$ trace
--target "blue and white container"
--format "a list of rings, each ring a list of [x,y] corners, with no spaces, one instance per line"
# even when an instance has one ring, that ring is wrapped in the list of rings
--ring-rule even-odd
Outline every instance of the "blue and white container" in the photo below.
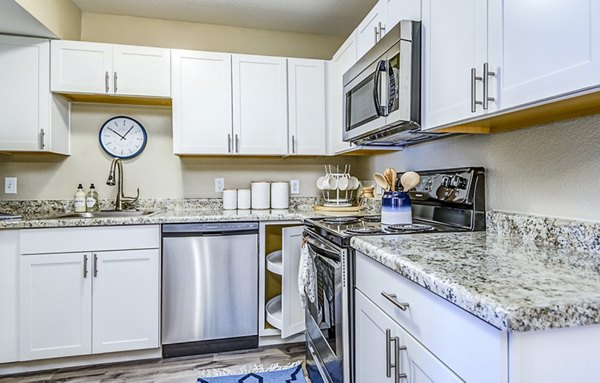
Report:
[[[412,224],[412,210],[410,197],[407,192],[393,191],[387,191],[382,195],[381,223],[385,225],[408,224]]]

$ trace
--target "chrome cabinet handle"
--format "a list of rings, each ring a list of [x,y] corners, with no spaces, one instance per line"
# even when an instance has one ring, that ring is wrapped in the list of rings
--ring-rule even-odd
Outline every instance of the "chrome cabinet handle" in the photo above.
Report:
[[[105,90],[107,94],[109,91],[109,73],[107,70],[105,73]]]
[[[235,134],[234,151],[237,153],[239,153],[239,138],[238,134]]]
[[[232,151],[232,143],[231,134],[229,134],[227,135],[228,139],[228,153],[231,153]]]
[[[117,92],[117,88],[118,90],[117,86],[118,76],[117,72],[114,72],[114,78],[113,76],[114,85],[113,83],[114,87],[114,91],[115,95]]]
[[[392,338],[391,335],[391,331],[390,329],[386,329],[386,375],[389,379],[390,378],[392,373],[392,369],[396,367],[395,362],[394,365],[391,361],[391,347],[392,349],[391,343],[395,341],[396,338]]]
[[[40,149],[43,150],[44,150],[46,145],[45,144],[45,133],[44,129],[40,129]]]
[[[488,110],[489,105],[489,101],[495,102],[495,98],[493,97],[489,97],[489,77],[493,77],[496,73],[489,70],[489,63],[487,62],[483,64],[483,108],[484,110]]]
[[[382,33],[386,31],[386,27],[380,22],[378,22],[379,33],[380,39],[383,38],[384,33]]]
[[[471,68],[471,112],[474,113],[476,112],[476,105],[482,105],[482,102],[476,100],[476,81],[481,80],[483,80],[483,78],[479,76],[476,75],[476,68]]]
[[[396,306],[403,311],[405,311],[409,308],[409,304],[407,303],[402,303],[398,300],[396,295],[384,292],[381,292],[381,295]]]
[[[375,43],[377,43],[379,39],[379,33],[380,33],[378,28],[376,25],[374,28],[374,39]]]
[[[93,273],[94,278],[96,278],[98,274],[98,258],[97,254],[93,254],[94,258],[94,262],[93,266],[94,270]]]
[[[83,278],[87,278],[88,272],[88,255],[86,254],[84,254],[83,275]]]
[[[401,351],[406,351],[408,347],[404,346],[400,346],[398,337],[395,337],[396,343],[395,356],[396,366],[395,383],[399,383],[401,379],[408,379],[408,375],[407,374],[400,371],[401,366],[400,362],[401,358]]]
[[[292,153],[295,154],[296,152],[296,146],[295,137],[293,134],[291,138],[292,142]]]

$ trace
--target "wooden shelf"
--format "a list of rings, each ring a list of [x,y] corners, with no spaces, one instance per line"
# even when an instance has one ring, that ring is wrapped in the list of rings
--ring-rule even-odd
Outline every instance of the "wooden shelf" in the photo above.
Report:
[[[56,93],[70,101],[78,103],[97,103],[120,104],[135,105],[158,106],[172,106],[172,100],[169,98],[149,97],[135,96],[125,96],[105,94],[89,94],[67,93]]]

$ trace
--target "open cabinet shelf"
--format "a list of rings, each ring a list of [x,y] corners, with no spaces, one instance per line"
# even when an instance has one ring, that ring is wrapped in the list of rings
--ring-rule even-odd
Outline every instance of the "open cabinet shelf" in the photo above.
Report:
[[[277,329],[282,330],[282,298],[280,294],[274,298],[268,301],[265,308],[266,310],[266,318],[267,322]]]
[[[266,259],[267,263],[267,270],[273,273],[281,276],[283,273],[282,250],[278,250],[276,251],[271,253],[267,255]]]

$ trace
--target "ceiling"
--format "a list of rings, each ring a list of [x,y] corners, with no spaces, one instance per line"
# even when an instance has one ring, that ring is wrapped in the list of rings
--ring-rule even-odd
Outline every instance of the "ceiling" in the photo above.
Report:
[[[340,36],[348,36],[370,9],[376,4],[377,0],[72,0],[82,11],[88,12],[143,17],[224,25],[281,31]]]

